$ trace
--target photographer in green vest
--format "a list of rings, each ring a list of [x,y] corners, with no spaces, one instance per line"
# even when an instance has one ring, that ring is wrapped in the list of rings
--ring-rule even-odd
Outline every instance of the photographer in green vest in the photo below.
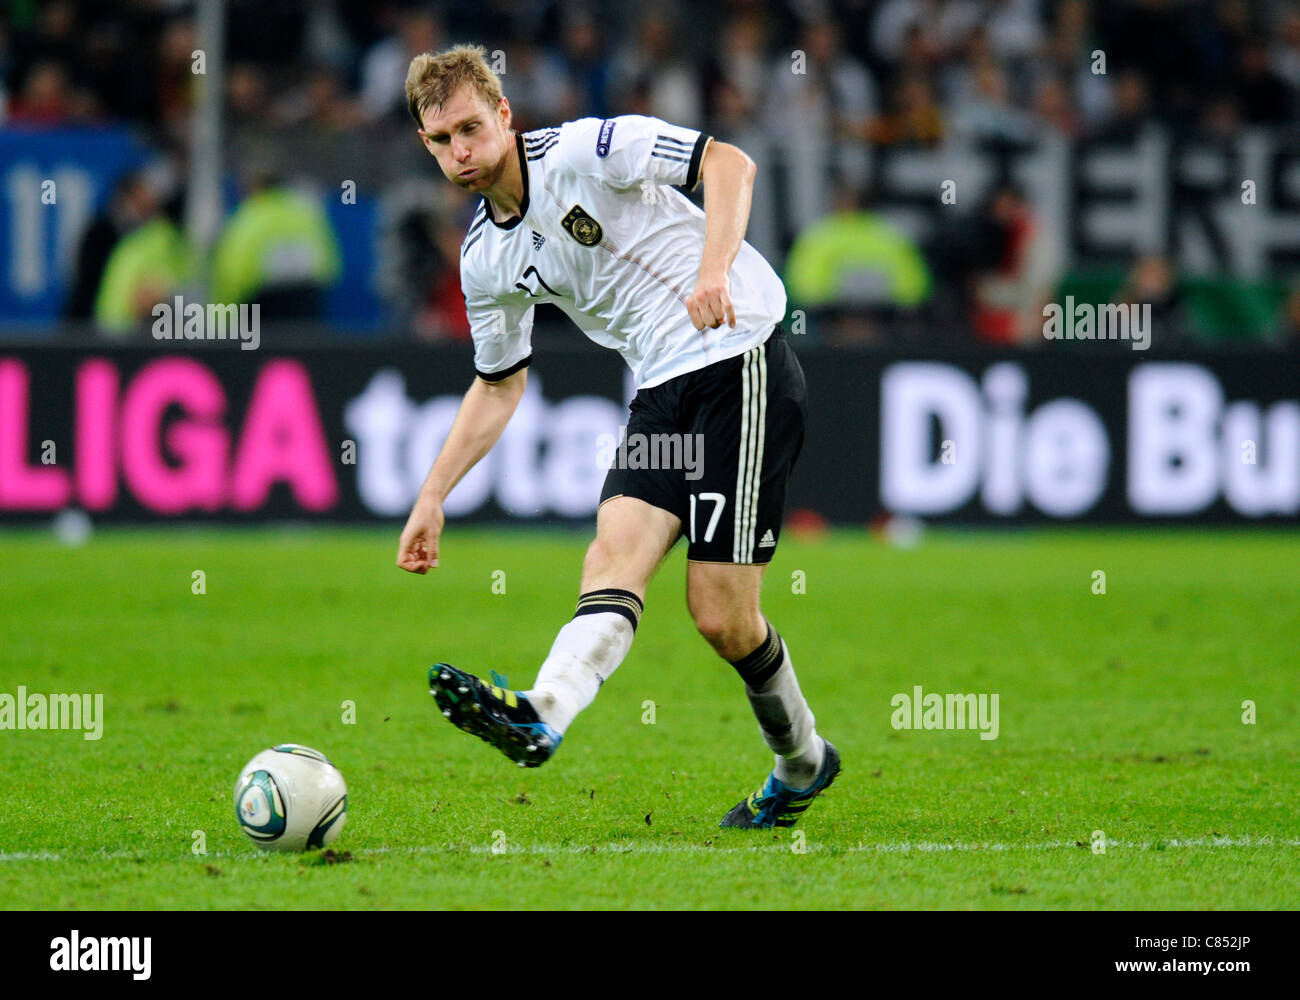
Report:
[[[289,187],[272,171],[261,168],[250,177],[247,195],[227,222],[213,251],[211,300],[221,303],[259,303],[261,319],[319,319],[323,313],[325,292],[338,281],[342,268],[339,242],[322,207],[314,199]]]

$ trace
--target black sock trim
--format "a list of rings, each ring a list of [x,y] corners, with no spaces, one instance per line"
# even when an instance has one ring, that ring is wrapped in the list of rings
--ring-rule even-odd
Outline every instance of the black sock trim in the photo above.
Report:
[[[631,624],[635,632],[643,609],[643,603],[637,595],[629,591],[613,588],[609,588],[585,593],[580,596],[574,615],[575,618],[582,615],[612,612],[624,616]]]
[[[729,661],[744,681],[748,687],[755,689],[763,687],[776,673],[784,662],[784,653],[780,636],[771,625],[767,623],[767,635],[764,641],[752,652],[739,661]]]

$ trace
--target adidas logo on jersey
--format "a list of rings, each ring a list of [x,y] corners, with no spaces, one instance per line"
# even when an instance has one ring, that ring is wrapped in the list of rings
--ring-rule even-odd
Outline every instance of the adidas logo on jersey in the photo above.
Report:
[[[545,242],[545,237],[541,234],[535,231],[532,231],[532,242],[535,251],[540,251]]]
[[[757,546],[758,548],[773,547],[776,545],[772,530],[768,529],[762,537]]]

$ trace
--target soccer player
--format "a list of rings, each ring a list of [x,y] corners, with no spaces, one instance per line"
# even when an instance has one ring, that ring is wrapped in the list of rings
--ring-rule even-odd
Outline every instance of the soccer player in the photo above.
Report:
[[[474,346],[475,377],[399,539],[397,566],[420,575],[437,566],[445,496],[501,436],[526,387],[534,304],[554,302],[595,342],[618,351],[633,371],[637,389],[626,430],[629,443],[663,434],[703,444],[702,469],[647,469],[616,461],[605,480],[574,617],[560,629],[531,689],[512,691],[441,662],[429,670],[430,688],[445,716],[523,766],[539,766],[554,753],[567,729],[630,651],[650,577],[682,534],[688,538],[687,600],[697,629],[740,676],[775,766],[763,784],[724,815],[722,827],[790,827],[840,772],[839,754],[817,731],[784,642],[760,611],[761,578],[779,539],[788,476],[802,446],[807,399],[803,372],[779,325],[787,304],[782,282],[762,256],[744,240],[756,167],[741,150],[693,130],[641,115],[579,120],[522,134],[513,131],[510,105],[480,46],[460,46],[411,60],[405,94],[421,140],[450,181],[482,198],[461,248],[460,270]],[[674,187],[692,188],[704,181],[704,212]]]

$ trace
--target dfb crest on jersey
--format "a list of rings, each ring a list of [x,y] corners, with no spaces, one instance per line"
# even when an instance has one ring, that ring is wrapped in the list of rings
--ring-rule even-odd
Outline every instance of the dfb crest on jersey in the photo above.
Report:
[[[563,226],[577,242],[584,246],[596,246],[603,238],[603,230],[600,224],[593,218],[579,205],[574,204],[562,221]]]

